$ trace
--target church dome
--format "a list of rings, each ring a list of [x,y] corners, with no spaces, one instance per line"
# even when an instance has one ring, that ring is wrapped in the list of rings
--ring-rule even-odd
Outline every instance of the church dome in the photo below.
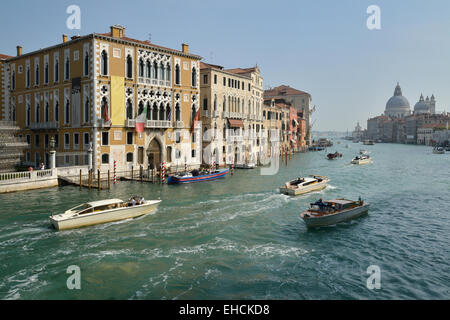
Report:
[[[417,113],[428,113],[430,111],[428,106],[427,105],[424,100],[423,95],[421,95],[420,100],[415,104],[414,108],[414,112]]]
[[[401,87],[400,87],[398,83],[397,85],[394,92],[394,96],[389,99],[386,105],[386,108],[385,113],[387,116],[394,117],[402,117],[409,114],[410,112],[410,105],[408,100],[403,96],[402,95]]]

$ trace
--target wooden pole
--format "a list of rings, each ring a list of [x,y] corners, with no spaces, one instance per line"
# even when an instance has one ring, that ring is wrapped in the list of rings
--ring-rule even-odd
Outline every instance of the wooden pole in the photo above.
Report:
[[[110,190],[110,170],[108,170],[108,190]]]
[[[79,178],[80,190],[82,186],[82,171],[80,168]]]
[[[98,176],[98,190],[101,190],[101,186],[100,173],[100,169],[99,168],[97,174],[98,172],[97,178]]]
[[[133,176],[135,175],[133,175],[134,167],[135,166],[132,166],[131,171],[131,180],[133,180]]]
[[[89,189],[91,189],[92,181],[92,170],[93,169],[89,170],[89,176],[88,181],[89,179],[88,185],[89,183]]]
[[[140,169],[140,180],[142,184],[143,181],[143,168],[141,164]]]

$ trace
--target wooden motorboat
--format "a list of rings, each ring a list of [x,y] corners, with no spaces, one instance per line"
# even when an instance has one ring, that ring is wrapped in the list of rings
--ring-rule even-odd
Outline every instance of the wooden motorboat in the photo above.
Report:
[[[333,225],[354,219],[368,213],[369,205],[360,199],[358,201],[354,201],[345,199],[336,199],[323,202],[321,198],[319,201],[310,204],[310,208],[300,214],[300,217],[305,223],[308,228]]]
[[[194,170],[190,172],[185,172],[169,176],[168,180],[168,184],[182,184],[198,182],[202,182],[215,180],[220,178],[224,178],[229,171],[229,169],[225,168],[227,169],[222,169],[210,171],[202,171]]]
[[[331,160],[339,158],[343,157],[342,156],[342,154],[338,152],[334,152],[336,153],[329,153],[327,156],[328,159]]]
[[[104,223],[118,221],[137,217],[148,214],[156,210],[161,200],[145,200],[141,197],[133,196],[127,203],[119,199],[112,199],[90,202],[78,206],[68,210],[61,214],[50,216],[50,221],[56,230],[62,230],[71,229],[94,225]]]
[[[363,155],[359,155],[352,159],[351,164],[358,164],[356,165],[368,164],[372,161],[369,155],[365,154]]]
[[[299,195],[315,191],[319,191],[325,188],[330,180],[326,176],[322,176],[313,175],[308,177],[300,177],[285,183],[285,185],[280,187],[280,193],[291,195]]]

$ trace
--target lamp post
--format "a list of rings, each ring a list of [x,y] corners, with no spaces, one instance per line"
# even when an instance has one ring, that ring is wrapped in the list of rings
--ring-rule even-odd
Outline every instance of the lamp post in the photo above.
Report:
[[[56,158],[55,153],[56,155],[55,145],[56,145],[54,137],[51,137],[49,144],[50,146],[50,169],[55,169],[56,165]]]

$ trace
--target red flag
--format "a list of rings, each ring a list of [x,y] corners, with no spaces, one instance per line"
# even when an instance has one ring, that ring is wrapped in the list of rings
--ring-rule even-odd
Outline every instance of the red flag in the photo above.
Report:
[[[200,121],[200,107],[199,107],[192,122],[191,129],[191,133],[192,133],[195,127],[196,123]]]

